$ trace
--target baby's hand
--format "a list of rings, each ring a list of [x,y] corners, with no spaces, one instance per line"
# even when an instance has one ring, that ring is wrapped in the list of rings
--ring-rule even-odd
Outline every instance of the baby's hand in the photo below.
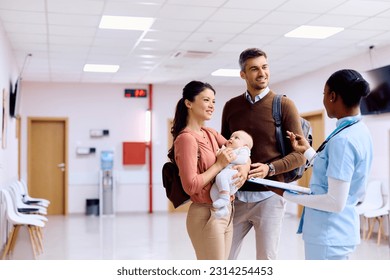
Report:
[[[226,149],[226,148],[223,144],[220,149],[217,150],[216,154],[218,157],[219,153],[220,155],[222,151]]]

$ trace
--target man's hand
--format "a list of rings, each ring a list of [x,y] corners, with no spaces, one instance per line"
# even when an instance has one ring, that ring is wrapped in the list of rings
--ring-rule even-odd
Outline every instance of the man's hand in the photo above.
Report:
[[[251,164],[251,166],[252,169],[249,171],[249,175],[248,178],[265,178],[268,174],[269,170],[269,166],[267,164],[259,163],[255,163]]]

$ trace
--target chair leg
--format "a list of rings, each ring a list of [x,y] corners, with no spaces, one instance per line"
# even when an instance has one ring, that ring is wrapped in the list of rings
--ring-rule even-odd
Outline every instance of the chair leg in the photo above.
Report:
[[[387,222],[388,228],[387,233],[388,245],[390,249],[390,210],[389,208],[388,213],[386,216],[387,216]]]
[[[378,228],[378,236],[377,245],[380,245],[381,239],[381,235],[383,231],[383,216],[381,216],[377,218],[378,220],[379,225]]]
[[[363,227],[362,238],[363,240],[366,239],[367,229],[367,222],[368,222],[366,217],[363,216],[363,225],[362,223]]]
[[[36,259],[37,255],[37,250],[36,246],[37,246],[35,242],[34,233],[32,227],[33,226],[28,226],[28,229],[30,237],[30,241],[31,243],[34,256],[34,259]]]
[[[369,229],[366,239],[370,239],[374,226],[375,222],[372,221],[372,218],[368,218],[368,223]]]
[[[7,242],[5,246],[4,251],[2,256],[2,260],[6,260],[5,259],[9,252],[11,245],[12,242],[14,237],[15,231],[15,227],[17,226],[14,226],[9,234]]]
[[[43,240],[41,228],[35,226],[32,228],[34,233],[37,247],[39,249],[38,252],[39,253],[43,253]]]
[[[15,246],[16,242],[19,232],[19,231],[21,227],[21,225],[15,225],[15,229],[13,237],[11,241],[9,252],[10,253],[14,251]]]
[[[39,254],[41,251],[40,243],[38,239],[38,236],[37,235],[35,226],[29,226],[29,227],[31,230],[31,235],[33,235],[29,238],[31,239],[32,236],[32,241],[33,240],[36,253],[37,254]]]

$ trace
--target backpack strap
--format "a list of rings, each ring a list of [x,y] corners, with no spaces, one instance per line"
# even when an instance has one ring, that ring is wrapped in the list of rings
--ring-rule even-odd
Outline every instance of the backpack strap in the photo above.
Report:
[[[172,158],[169,157],[170,153],[167,154],[169,155],[167,155],[169,159],[172,163],[176,164],[175,160],[174,151],[174,142],[176,138],[173,140],[172,147]],[[199,161],[200,155],[200,151],[199,144],[198,140],[194,137],[197,143],[198,147],[198,152],[197,157]],[[187,133],[191,135],[191,133],[187,132],[182,130],[177,136],[179,136],[181,134]]]
[[[197,152],[197,167],[199,171],[203,173],[205,170],[202,171],[202,170],[201,166],[202,167],[200,159],[201,159],[201,155],[200,151],[199,142],[196,138],[197,137],[194,137],[196,141],[198,149]],[[191,136],[193,135],[189,132],[185,131],[181,131],[179,134],[179,135],[182,134],[187,133],[191,135]],[[175,164],[176,166],[176,162],[174,162]]]
[[[283,95],[275,95],[272,106],[272,114],[274,119],[275,125],[275,133],[277,144],[277,146],[283,157],[286,153],[285,148],[283,143],[284,139],[283,140],[282,125],[282,119],[281,100]]]
[[[194,138],[196,141],[198,148],[198,155],[197,153],[198,164],[199,166],[200,152],[199,143],[197,139],[196,138],[195,136]],[[182,131],[178,134],[180,135],[181,134],[187,133],[191,135],[192,137],[192,134],[188,132],[184,131]]]

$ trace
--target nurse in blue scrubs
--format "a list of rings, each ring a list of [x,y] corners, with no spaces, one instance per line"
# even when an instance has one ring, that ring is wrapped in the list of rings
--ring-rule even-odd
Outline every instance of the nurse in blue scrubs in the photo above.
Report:
[[[313,171],[310,183],[311,195],[300,195],[286,191],[272,189],[288,200],[304,205],[304,209],[298,231],[302,233],[305,247],[305,259],[312,260],[346,260],[360,242],[360,223],[359,216],[355,210],[355,206],[364,195],[372,161],[372,141],[369,130],[361,120],[360,107],[360,100],[370,93],[369,85],[359,72],[354,70],[346,69],[335,72],[329,78],[324,86],[323,101],[328,117],[337,119],[336,128],[316,152],[303,137],[292,132],[287,132],[294,150],[302,153],[313,167]]]

